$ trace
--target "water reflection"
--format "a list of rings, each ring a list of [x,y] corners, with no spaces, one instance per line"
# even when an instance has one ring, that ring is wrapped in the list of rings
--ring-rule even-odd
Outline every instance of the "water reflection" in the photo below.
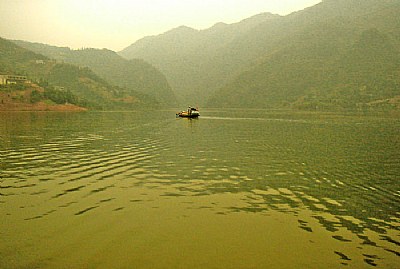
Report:
[[[19,223],[35,224],[57,223],[66,217],[81,218],[86,216],[111,221],[115,221],[111,214],[140,214],[141,210],[157,209],[166,210],[171,203],[177,206],[170,212],[179,211],[176,216],[194,218],[205,210],[227,219],[233,216],[244,216],[238,220],[243,222],[247,216],[242,213],[266,216],[286,215],[295,220],[297,231],[290,231],[294,237],[307,233],[311,236],[323,235],[337,242],[333,251],[339,266],[357,266],[359,261],[368,266],[394,266],[399,255],[400,192],[397,178],[400,173],[400,139],[398,133],[400,123],[397,119],[313,114],[296,115],[254,111],[227,112],[215,117],[210,113],[197,120],[176,119],[167,114],[150,117],[145,113],[134,112],[116,113],[13,113],[1,115],[0,144],[0,202],[2,214],[9,217],[2,230],[9,231],[13,225],[25,227]],[[15,248],[14,234],[1,234],[11,239],[0,251],[0,256],[6,257],[7,247]],[[277,229],[275,233],[283,236],[286,231]],[[179,228],[182,222],[173,222],[172,226]],[[169,217],[161,219],[168,224]],[[321,248],[328,247],[327,241]],[[285,260],[285,255],[277,259]]]

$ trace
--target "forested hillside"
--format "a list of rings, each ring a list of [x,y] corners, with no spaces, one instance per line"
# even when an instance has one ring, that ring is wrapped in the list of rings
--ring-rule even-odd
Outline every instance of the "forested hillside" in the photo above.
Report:
[[[63,95],[73,96],[66,101],[74,100],[74,103],[94,109],[130,109],[145,108],[154,106],[156,100],[138,92],[128,91],[123,88],[111,85],[103,79],[98,76],[88,68],[84,68],[50,59],[45,56],[38,54],[16,45],[13,42],[0,38],[0,73],[7,75],[24,75],[31,81],[42,87],[45,91],[44,93],[56,100]],[[12,91],[13,87],[2,90]]]
[[[126,57],[142,58],[160,68],[166,75],[177,94],[183,96],[192,103],[202,103],[208,100],[207,105],[214,107],[293,107],[303,109],[361,109],[374,108],[391,109],[399,106],[400,84],[399,78],[400,24],[400,0],[326,0],[314,6],[287,16],[274,16],[266,13],[232,25],[218,24],[208,30],[198,31],[181,27],[159,36],[144,39],[137,42],[120,53]],[[211,33],[218,33],[219,39],[211,38]],[[173,44],[179,42],[175,49]]]
[[[316,8],[329,14],[329,10],[336,13],[338,7],[345,11],[338,17],[331,17],[310,25],[299,32],[284,39],[274,52],[268,53],[260,63],[239,76],[212,97],[209,102],[209,106],[258,107],[292,107],[304,109],[324,109],[328,110],[343,109],[357,110],[374,108],[379,109],[386,109],[399,108],[400,84],[399,72],[400,68],[400,43],[398,37],[400,33],[400,21],[396,18],[400,11],[399,5],[389,1],[392,5],[387,5],[384,0],[373,11],[361,16],[343,16],[348,11],[358,12],[370,2],[372,7],[377,1],[367,1],[363,3],[356,1],[341,2],[343,6],[333,6],[334,0],[326,1]],[[305,15],[311,13],[312,9],[304,11]]]
[[[21,41],[13,41],[17,44],[28,49],[47,56],[52,59],[69,63],[83,67],[88,67],[92,70],[99,76],[104,79],[109,83],[124,88],[129,92],[133,94],[140,93],[148,95],[154,98],[157,102],[167,106],[174,106],[176,103],[176,98],[164,75],[159,71],[145,61],[136,59],[126,60],[111,50],[103,49],[90,49],[72,50],[68,48],[51,46],[43,44],[33,43]]]

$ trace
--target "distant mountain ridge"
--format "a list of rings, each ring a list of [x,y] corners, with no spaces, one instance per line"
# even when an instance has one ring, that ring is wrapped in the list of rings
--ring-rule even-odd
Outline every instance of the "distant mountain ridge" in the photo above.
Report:
[[[244,20],[238,23],[230,24],[218,23],[208,29],[199,31],[185,26],[178,27],[158,36],[146,37],[138,41],[122,51],[118,53],[127,59],[136,58],[144,59],[158,68],[166,75],[169,82],[177,95],[181,97],[181,101],[190,103],[200,100],[202,103],[210,93],[229,80],[232,71],[237,72],[232,62],[229,58],[221,57],[224,53],[225,47],[239,38],[245,33],[260,23],[280,18],[280,16],[267,13],[263,13]],[[217,61],[218,65],[213,63]]]
[[[397,72],[400,43],[399,0],[325,0],[315,6],[284,16],[262,14],[232,25],[218,24],[209,29],[201,31],[180,27],[158,36],[144,39],[133,44],[118,54],[128,57],[142,58],[160,69],[167,77],[176,94],[188,103],[201,103],[216,107],[226,106],[233,107],[293,107],[313,109],[321,108],[332,109],[352,109],[379,103],[386,103],[390,107],[400,94]],[[379,61],[380,66],[378,71],[376,61],[370,61],[368,57],[380,59],[387,57],[390,61]],[[362,47],[364,43],[376,45]],[[381,50],[387,51],[386,55],[382,54]]]
[[[261,13],[238,23],[228,24],[221,22],[214,24],[211,28],[203,30],[198,30],[185,26],[180,26],[157,36],[149,36],[139,40],[133,44],[117,53],[127,59],[131,59],[142,55],[150,58],[157,56],[152,53],[158,53],[161,55],[171,52],[182,54],[193,52],[200,48],[204,49],[209,48],[206,46],[213,45],[212,49],[216,46],[222,47],[228,43],[232,42],[235,38],[253,27],[261,23],[274,18],[280,17],[279,15],[275,15],[268,13]],[[170,49],[167,51],[164,49]]]

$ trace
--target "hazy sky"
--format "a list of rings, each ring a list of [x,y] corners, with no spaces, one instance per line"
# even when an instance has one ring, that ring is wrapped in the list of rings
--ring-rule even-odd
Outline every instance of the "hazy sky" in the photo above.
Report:
[[[0,37],[11,39],[18,39],[74,48],[90,47],[97,48],[106,48],[118,51],[128,46],[137,40],[145,36],[159,34],[176,27],[184,25],[197,29],[206,29],[218,22],[233,23],[263,12],[269,12],[282,15],[286,15],[290,13],[321,2],[321,0],[0,0]]]

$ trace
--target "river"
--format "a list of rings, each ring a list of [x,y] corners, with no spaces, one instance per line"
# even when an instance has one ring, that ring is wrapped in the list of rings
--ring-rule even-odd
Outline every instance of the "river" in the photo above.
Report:
[[[400,122],[399,118],[321,113],[302,113],[256,110],[201,111],[201,118],[192,120],[176,118],[174,111],[153,112],[90,112],[76,113],[46,112],[0,113],[0,268],[258,268],[400,268]]]

